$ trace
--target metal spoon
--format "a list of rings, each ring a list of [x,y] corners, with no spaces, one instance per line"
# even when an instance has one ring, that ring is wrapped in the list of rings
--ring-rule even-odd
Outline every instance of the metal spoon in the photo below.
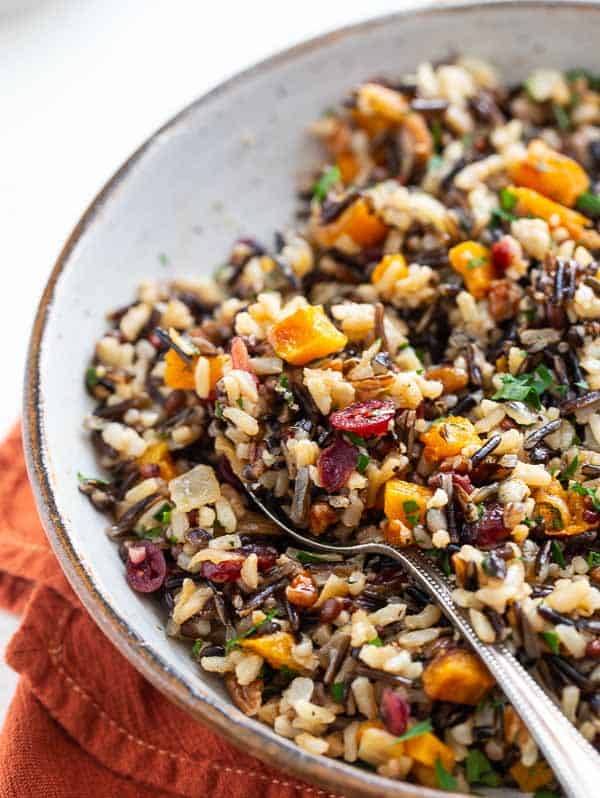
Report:
[[[417,548],[398,548],[382,543],[371,543],[351,545],[334,545],[326,544],[293,528],[280,510],[268,506],[255,492],[252,485],[243,483],[246,490],[257,506],[291,538],[314,551],[340,554],[378,554],[397,560],[414,579],[436,600],[443,612],[481,658],[520,716],[543,753],[569,798],[592,798],[600,793],[600,756],[537,683],[520,664],[504,644],[486,644],[481,641],[474,630],[465,611],[454,603],[448,583],[436,566]]]

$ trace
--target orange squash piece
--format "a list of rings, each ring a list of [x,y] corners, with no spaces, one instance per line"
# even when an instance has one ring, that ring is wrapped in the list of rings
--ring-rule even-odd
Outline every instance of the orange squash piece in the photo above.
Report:
[[[169,349],[165,356],[165,361],[166,365],[164,377],[166,385],[174,389],[187,390],[194,390],[195,386],[194,371],[195,365],[198,357],[194,357],[190,365],[173,349]]]
[[[392,479],[385,482],[384,511],[389,520],[399,520],[404,524],[412,528],[423,521],[427,507],[427,502],[434,493],[430,488],[398,479]]]
[[[458,416],[449,416],[431,425],[427,431],[421,433],[420,439],[425,445],[424,456],[431,461],[435,461],[460,454],[463,448],[470,444],[481,443],[480,439],[472,424],[468,419]]]
[[[583,168],[574,160],[552,149],[542,139],[535,139],[529,142],[526,158],[509,165],[508,172],[511,178],[517,185],[529,188],[565,206],[572,207],[575,203],[578,196],[589,188],[590,180]]]
[[[374,269],[371,276],[371,283],[375,285],[384,277],[389,278],[395,282],[396,280],[403,279],[408,276],[408,267],[405,259],[402,254],[390,254],[384,256]]]
[[[431,699],[475,706],[496,682],[478,657],[471,652],[460,649],[456,649],[434,658],[425,668],[422,675],[422,681],[425,692]]]
[[[161,478],[168,482],[178,476],[178,472],[173,461],[166,441],[159,441],[149,444],[144,452],[137,460],[138,465],[155,464],[159,466]]]
[[[339,154],[336,159],[336,164],[340,172],[342,182],[346,185],[352,182],[358,173],[359,166],[352,152],[344,151]]]
[[[554,778],[553,774],[547,763],[541,760],[530,767],[518,762],[510,768],[509,772],[523,793],[532,793],[545,786],[553,782]]]
[[[462,275],[467,290],[477,299],[482,299],[489,293],[495,273],[489,249],[476,241],[469,240],[454,246],[448,253],[450,262],[455,271]]]
[[[455,763],[455,755],[451,748],[444,743],[432,732],[428,732],[404,741],[405,753],[410,757],[420,764],[430,768],[435,768],[435,763],[439,759],[446,770],[451,772]]]
[[[381,242],[387,234],[388,228],[373,214],[364,198],[359,198],[335,220],[329,224],[323,225],[316,225],[314,229],[314,236],[319,245],[326,248],[333,246],[341,236],[346,235],[357,245],[361,247],[368,247],[373,246]]]
[[[543,219],[548,222],[550,227],[564,226],[575,240],[579,240],[583,234],[585,228],[591,225],[591,220],[582,214],[556,202],[544,196],[531,188],[510,186],[508,191],[517,197],[516,213],[525,216],[531,215]]]
[[[308,306],[299,308],[290,315],[277,322],[272,328],[269,334],[269,340],[277,355],[289,363],[300,366],[318,358],[324,357],[344,348],[348,339],[333,324],[324,313],[322,306]]]
[[[444,387],[444,393],[455,393],[461,390],[467,386],[469,379],[467,372],[463,369],[451,366],[442,365],[428,370],[426,374],[427,379],[441,382]]]
[[[584,520],[583,514],[586,508],[584,497],[572,491],[566,491],[557,479],[553,479],[549,485],[537,491],[535,496],[536,502],[535,515],[541,517],[545,523],[545,531],[548,536],[568,536],[580,534],[593,526]]]
[[[279,669],[285,666],[292,669],[298,670],[299,666],[294,661],[292,655],[292,649],[295,644],[293,636],[287,632],[280,631],[270,635],[266,635],[259,637],[240,640],[239,645],[243,648],[253,652],[262,657],[275,669]]]
[[[415,761],[411,769],[411,774],[420,785],[434,789],[438,789],[439,787],[436,774],[435,769],[421,764]]]

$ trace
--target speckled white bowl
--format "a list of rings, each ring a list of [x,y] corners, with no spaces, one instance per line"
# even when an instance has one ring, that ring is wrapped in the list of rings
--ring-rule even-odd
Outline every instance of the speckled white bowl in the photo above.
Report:
[[[55,266],[42,299],[32,334],[25,390],[25,440],[29,470],[48,535],[72,586],[104,632],[147,678],[179,704],[253,754],[300,777],[346,795],[441,796],[440,792],[390,781],[338,761],[311,756],[236,709],[217,682],[199,672],[184,646],[164,637],[161,608],[128,589],[115,546],[102,533],[105,521],[77,491],[76,471],[94,472],[94,456],[79,423],[91,404],[81,386],[81,377],[95,342],[105,327],[104,311],[128,302],[141,279],[210,273],[225,256],[234,237],[251,233],[265,239],[293,220],[295,186],[300,172],[316,162],[317,152],[305,133],[307,125],[358,81],[374,74],[398,75],[425,59],[436,59],[460,51],[488,58],[501,68],[509,80],[522,79],[533,66],[599,66],[593,32],[600,29],[600,5],[596,3],[520,2],[415,3],[414,9],[335,32],[289,50],[237,76],[188,107],[151,138],[117,172],[79,222]],[[158,257],[161,252],[169,257],[165,266]]]

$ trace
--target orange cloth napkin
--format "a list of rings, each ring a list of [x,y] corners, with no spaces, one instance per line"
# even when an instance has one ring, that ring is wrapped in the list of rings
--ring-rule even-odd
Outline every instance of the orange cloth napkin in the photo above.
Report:
[[[23,614],[21,625],[8,646],[7,663],[22,675],[0,736],[0,797],[5,798],[84,798],[147,798],[167,795],[220,798],[336,798],[325,791],[302,784],[238,750],[180,710],[142,678],[103,635],[70,588],[47,542],[35,507],[25,468],[19,428],[15,428],[0,449],[0,606]]]

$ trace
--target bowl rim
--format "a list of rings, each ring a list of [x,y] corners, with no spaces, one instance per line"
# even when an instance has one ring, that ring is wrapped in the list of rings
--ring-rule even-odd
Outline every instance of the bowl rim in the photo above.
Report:
[[[93,571],[85,566],[77,556],[59,512],[45,456],[44,429],[44,405],[41,399],[40,357],[47,322],[59,278],[68,265],[73,252],[121,184],[142,160],[161,143],[164,134],[175,130],[201,107],[236,86],[260,74],[268,72],[308,51],[320,49],[329,43],[409,17],[434,17],[440,14],[472,12],[477,9],[511,7],[538,9],[566,8],[599,10],[600,0],[424,0],[409,0],[403,9],[332,29],[278,52],[236,73],[191,102],[147,138],[111,176],[91,202],[65,242],[52,269],[36,311],[29,343],[24,379],[23,414],[23,438],[27,468],[39,514],[53,550],[69,582],[89,614],[113,644],[144,677],[172,701],[199,721],[264,762],[329,791],[343,791],[346,796],[394,796],[398,798],[443,798],[448,792],[389,779],[361,769],[352,764],[305,753],[292,741],[278,736],[275,743],[260,722],[244,716],[238,723],[227,714],[232,702],[217,695],[201,681],[192,691],[184,679],[173,672],[160,654],[146,646],[140,646],[137,633],[104,597],[95,582]]]

